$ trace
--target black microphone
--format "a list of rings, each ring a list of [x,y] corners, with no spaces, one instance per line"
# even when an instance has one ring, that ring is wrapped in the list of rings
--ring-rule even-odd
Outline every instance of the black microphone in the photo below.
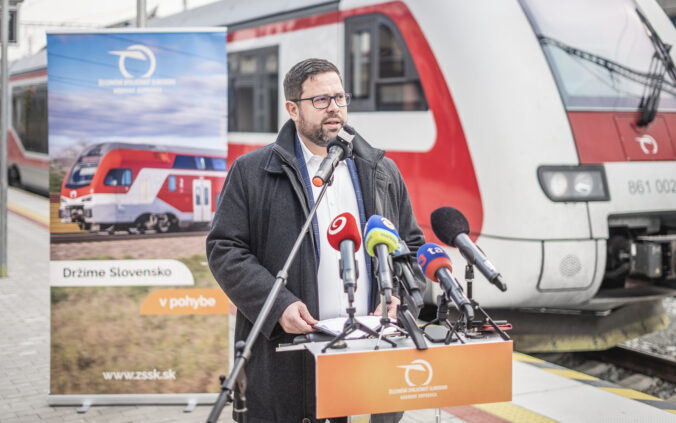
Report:
[[[313,185],[320,187],[324,185],[331,177],[340,161],[344,160],[352,155],[352,142],[356,133],[353,128],[347,125],[343,125],[337,136],[330,141],[327,146],[327,156],[324,158],[312,180]]]
[[[458,248],[467,261],[478,269],[488,280],[502,291],[506,291],[507,287],[501,275],[476,244],[474,244],[468,236],[469,232],[469,225],[467,220],[463,214],[455,208],[449,207],[442,207],[431,213],[431,224],[434,234],[443,242],[448,245]]]
[[[452,267],[450,259],[441,247],[434,243],[427,243],[420,247],[417,253],[418,262],[426,276],[428,278],[440,284],[447,298],[451,300],[459,311],[464,311],[468,321],[471,322],[474,317],[474,311],[471,302],[465,295],[460,285],[451,273]]]
[[[413,274],[410,262],[411,257],[415,256],[409,249],[403,240],[399,240],[399,244],[392,256],[394,269],[394,274],[400,279],[405,290],[410,296],[416,310],[420,310],[424,305],[423,297],[421,293],[419,284]]]

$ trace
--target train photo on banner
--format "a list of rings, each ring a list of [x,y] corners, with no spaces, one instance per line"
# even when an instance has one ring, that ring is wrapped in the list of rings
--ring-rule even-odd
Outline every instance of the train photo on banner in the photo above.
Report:
[[[227,156],[220,151],[193,148],[122,143],[100,143],[87,148],[77,159],[63,181],[60,199],[59,216],[64,223],[78,222],[80,229],[113,233],[117,230],[125,230],[131,233],[144,233],[150,229],[161,233],[196,227],[208,228],[212,218],[227,172]]]
[[[244,0],[224,0],[148,22],[149,27],[228,26],[228,161],[273,141],[286,119],[282,81],[288,68],[307,57],[327,58],[341,68],[346,91],[352,94],[348,121],[371,145],[385,150],[398,166],[406,182],[417,220],[429,241],[439,242],[431,230],[430,214],[442,206],[454,206],[468,218],[472,237],[508,282],[506,294],[477,277],[473,295],[485,308],[538,311],[537,319],[557,322],[563,314],[581,319],[609,315],[620,316],[610,327],[636,337],[636,326],[652,332],[666,325],[660,298],[673,295],[676,276],[676,83],[671,45],[676,44],[676,30],[655,0],[574,1],[512,0],[491,3],[459,0],[397,1],[357,0],[326,1],[298,0],[254,4]],[[557,346],[566,349],[603,349],[622,339],[598,334],[592,341]],[[465,261],[456,249],[448,247],[456,276],[462,280]],[[212,205],[221,184],[212,183]],[[566,330],[583,327],[566,319]],[[432,304],[438,286],[425,295]],[[547,350],[551,346],[534,343],[533,349]],[[66,184],[62,197],[70,198]],[[140,225],[128,219],[130,229]]]

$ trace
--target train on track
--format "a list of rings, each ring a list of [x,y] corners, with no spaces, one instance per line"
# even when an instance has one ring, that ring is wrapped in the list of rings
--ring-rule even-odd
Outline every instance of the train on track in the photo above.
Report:
[[[343,72],[343,83],[353,99],[349,107],[349,122],[373,145],[383,149],[397,163],[407,183],[416,216],[429,241],[437,241],[430,227],[430,213],[441,206],[452,206],[463,212],[470,224],[471,234],[509,283],[505,294],[480,279],[474,285],[474,295],[485,308],[548,310],[564,313],[607,313],[629,303],[674,294],[668,286],[676,277],[676,73],[670,46],[676,44],[676,30],[655,0],[572,1],[520,0],[490,2],[454,0],[404,1],[355,0],[266,2],[264,8],[242,0],[226,0],[147,22],[150,27],[228,26],[228,161],[271,142],[286,119],[282,82],[285,72],[301,58],[320,57],[334,61]],[[455,249],[448,249],[460,280],[464,260]],[[661,322],[648,327],[651,331],[666,323]]]
[[[87,148],[77,159],[63,181],[60,198],[59,216],[64,223],[77,222],[80,229],[113,233],[117,230],[125,230],[131,233],[144,233],[149,230],[162,233],[185,228],[202,226],[206,228],[211,220],[227,173],[227,157],[221,151],[191,148],[122,143],[100,143]]]

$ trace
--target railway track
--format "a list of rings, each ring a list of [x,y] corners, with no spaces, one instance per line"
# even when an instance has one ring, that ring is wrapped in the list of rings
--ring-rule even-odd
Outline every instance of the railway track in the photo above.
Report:
[[[676,360],[672,358],[623,346],[619,346],[603,351],[589,352],[582,354],[588,358],[611,364],[642,374],[655,377],[671,383],[676,383]]]
[[[120,233],[116,234],[98,233],[77,233],[55,234],[51,234],[50,239],[52,244],[72,243],[81,242],[104,242],[126,240],[141,240],[157,238],[173,238],[182,237],[205,236],[209,231],[187,231],[185,232],[151,233],[139,234]]]

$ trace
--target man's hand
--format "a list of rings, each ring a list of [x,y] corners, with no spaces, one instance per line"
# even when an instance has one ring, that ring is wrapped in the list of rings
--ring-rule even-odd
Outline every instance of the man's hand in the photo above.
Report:
[[[397,320],[397,309],[401,302],[396,296],[391,296],[391,302],[388,306],[388,310],[387,311],[388,317]],[[379,303],[375,311],[370,315],[382,316],[381,309],[381,304]]]
[[[315,331],[311,326],[319,322],[316,319],[312,317],[308,310],[306,305],[301,301],[297,301],[290,304],[285,310],[279,320],[279,323],[285,332],[292,334],[304,334]]]

